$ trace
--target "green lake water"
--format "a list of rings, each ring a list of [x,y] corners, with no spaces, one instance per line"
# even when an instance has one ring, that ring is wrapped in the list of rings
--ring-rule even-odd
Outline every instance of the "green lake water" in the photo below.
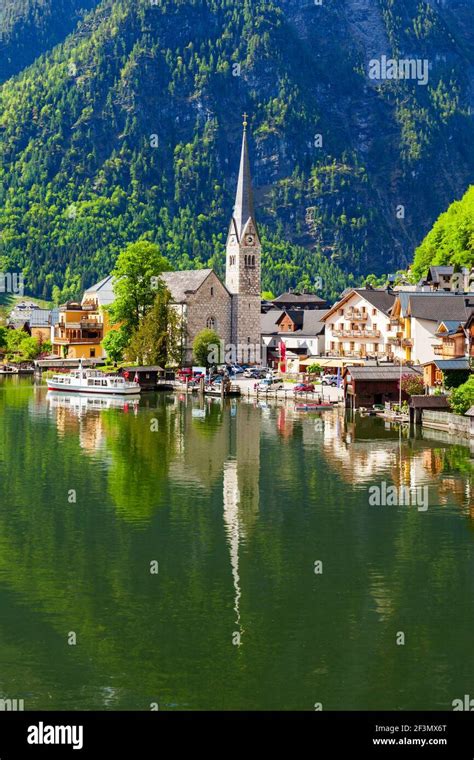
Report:
[[[316,702],[325,710],[384,709],[451,709],[452,700],[474,693],[474,513],[472,461],[468,447],[434,432],[410,434],[375,418],[346,418],[342,412],[317,413],[297,412],[291,401],[285,406],[197,399],[145,394],[138,405],[47,394],[46,388],[9,378],[0,382],[0,697],[24,699],[25,709],[62,709],[149,710],[154,703],[162,710],[313,710]],[[370,505],[368,488],[382,483],[428,487],[428,508]],[[400,633],[404,633],[405,645],[396,644]]]

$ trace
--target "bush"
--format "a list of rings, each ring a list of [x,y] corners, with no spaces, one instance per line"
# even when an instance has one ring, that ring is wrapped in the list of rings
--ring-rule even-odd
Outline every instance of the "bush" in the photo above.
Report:
[[[462,415],[466,413],[470,407],[474,405],[474,375],[471,374],[467,381],[453,390],[450,397],[450,404],[451,408],[454,413]]]
[[[424,385],[422,377],[420,376],[409,374],[404,374],[401,378],[401,388],[403,392],[410,396],[415,395],[422,395],[424,392]]]

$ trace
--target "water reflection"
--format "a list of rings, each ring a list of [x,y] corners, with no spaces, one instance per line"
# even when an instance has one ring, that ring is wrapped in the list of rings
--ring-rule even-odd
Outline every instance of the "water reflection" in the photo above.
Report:
[[[26,708],[145,709],[155,700],[164,709],[309,709],[320,700],[326,709],[430,709],[449,706],[449,696],[466,693],[474,671],[470,658],[474,601],[470,579],[474,572],[474,537],[472,533],[472,463],[468,446],[390,426],[375,418],[351,419],[338,412],[301,413],[292,406],[149,394],[136,405],[91,405],[84,399],[51,397],[40,389],[10,387],[0,386],[0,476],[4,485],[0,506],[0,597],[4,623],[0,630],[0,661],[6,694],[26,699]],[[431,493],[429,511],[369,507],[367,487],[380,480],[412,487],[427,484]],[[393,631],[407,629],[409,644],[402,656],[393,645]],[[69,649],[64,642],[73,629],[81,646]],[[318,578],[312,570],[316,558],[322,560],[325,572]],[[160,560],[159,576],[149,575],[150,560]],[[68,489],[77,490],[77,504],[67,503]]]

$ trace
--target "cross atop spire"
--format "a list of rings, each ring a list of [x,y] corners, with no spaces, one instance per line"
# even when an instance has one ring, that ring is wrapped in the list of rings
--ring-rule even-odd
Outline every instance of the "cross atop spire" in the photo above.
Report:
[[[252,183],[251,179],[246,127],[247,127],[247,114],[244,112],[242,148],[235,203],[233,215],[233,219],[239,240],[241,239],[242,233],[250,217],[255,222]]]

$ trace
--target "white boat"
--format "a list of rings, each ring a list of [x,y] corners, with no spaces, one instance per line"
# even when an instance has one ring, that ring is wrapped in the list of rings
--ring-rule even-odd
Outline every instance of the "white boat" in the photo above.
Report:
[[[120,376],[116,375],[107,375],[96,370],[85,370],[81,367],[77,370],[72,371],[68,374],[57,374],[47,381],[49,391],[60,391],[69,393],[74,392],[80,393],[125,396],[136,396],[140,394],[141,388],[138,382],[131,382]]]

